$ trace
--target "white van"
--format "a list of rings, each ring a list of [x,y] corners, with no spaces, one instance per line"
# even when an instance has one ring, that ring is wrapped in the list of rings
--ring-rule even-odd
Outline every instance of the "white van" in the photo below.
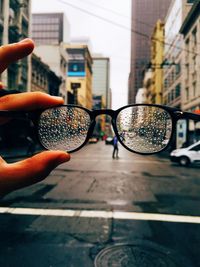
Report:
[[[177,162],[182,166],[187,166],[192,163],[199,162],[200,162],[200,141],[199,141],[195,143],[189,146],[189,147],[177,149],[172,151],[170,154],[170,158],[172,162]]]

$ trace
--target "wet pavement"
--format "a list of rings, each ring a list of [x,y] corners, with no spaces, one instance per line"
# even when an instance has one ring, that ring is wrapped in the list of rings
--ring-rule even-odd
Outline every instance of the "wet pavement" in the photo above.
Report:
[[[52,172],[46,180],[38,184],[22,190],[17,191],[9,195],[1,201],[0,218],[0,266],[9,267],[27,266],[50,267],[88,267],[92,266],[99,267],[136,267],[156,266],[167,267],[200,267],[200,261],[200,181],[199,166],[193,166],[186,168],[173,164],[166,158],[155,156],[146,157],[130,153],[120,148],[120,158],[116,160],[111,159],[112,147],[99,142],[98,144],[91,144],[79,152],[72,154],[72,161],[62,165]],[[172,215],[172,221],[164,217],[165,214]],[[114,216],[115,212],[122,212],[120,216]],[[193,217],[194,222],[185,222]],[[153,217],[156,213],[159,217]],[[2,208],[11,208],[6,210]]]

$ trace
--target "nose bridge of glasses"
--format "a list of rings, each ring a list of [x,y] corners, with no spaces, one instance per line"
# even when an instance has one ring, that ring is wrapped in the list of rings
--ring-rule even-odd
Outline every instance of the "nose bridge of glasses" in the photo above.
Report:
[[[94,110],[92,111],[94,118],[94,120],[97,116],[102,115],[108,115],[112,117],[113,118],[115,112],[113,111],[115,110],[109,109],[102,109],[98,110]]]

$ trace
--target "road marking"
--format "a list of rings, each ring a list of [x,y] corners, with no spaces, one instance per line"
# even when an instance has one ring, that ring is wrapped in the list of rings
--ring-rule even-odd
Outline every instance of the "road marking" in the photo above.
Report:
[[[73,217],[96,218],[116,219],[123,220],[134,220],[157,221],[169,222],[182,223],[191,223],[200,224],[200,216],[191,216],[177,215],[167,214],[149,213],[131,212],[109,211],[87,210],[83,210],[61,209],[44,209],[28,208],[0,207],[0,214],[14,214],[19,215],[46,216],[69,217]]]

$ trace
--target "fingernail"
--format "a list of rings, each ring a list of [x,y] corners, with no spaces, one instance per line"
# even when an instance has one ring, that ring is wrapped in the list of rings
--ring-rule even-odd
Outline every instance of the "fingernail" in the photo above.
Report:
[[[57,96],[53,96],[54,99],[59,100],[63,100],[61,101],[65,100],[61,97]]]
[[[31,40],[28,38],[26,38],[18,42],[21,43],[29,42]]]

